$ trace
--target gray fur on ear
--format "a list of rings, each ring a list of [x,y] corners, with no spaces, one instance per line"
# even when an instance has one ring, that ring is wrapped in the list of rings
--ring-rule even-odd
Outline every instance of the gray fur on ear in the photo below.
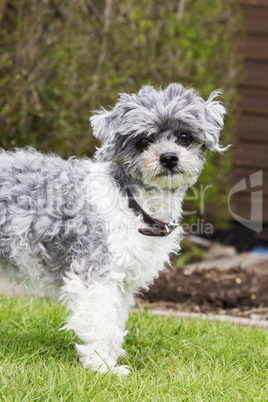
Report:
[[[220,132],[224,125],[224,117],[226,113],[226,108],[218,101],[213,100],[218,96],[222,95],[223,91],[221,90],[214,90],[210,95],[205,104],[205,109],[204,107],[205,112],[206,130],[206,144],[207,148],[213,151],[222,152],[228,149],[230,145],[223,147],[219,144],[219,136]]]
[[[114,148],[114,133],[112,128],[109,124],[109,118],[113,111],[108,111],[103,108],[101,110],[97,111],[95,115],[94,115],[89,119],[93,130],[93,134],[96,138],[100,139],[102,145],[101,148],[97,148],[95,155],[96,159],[100,161],[109,161],[113,159],[115,151]]]
[[[103,108],[100,110],[96,111],[96,114],[92,116],[89,120],[93,129],[93,134],[96,138],[100,139],[102,143],[104,143],[109,139],[108,124],[107,118],[111,115],[111,111],[108,111]]]

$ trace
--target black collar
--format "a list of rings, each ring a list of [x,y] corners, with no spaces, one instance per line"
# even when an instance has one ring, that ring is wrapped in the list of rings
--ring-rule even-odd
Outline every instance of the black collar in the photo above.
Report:
[[[167,236],[171,233],[178,227],[178,223],[174,222],[175,223],[167,223],[154,218],[147,214],[137,202],[134,198],[131,192],[128,187],[126,187],[122,181],[117,179],[117,181],[121,189],[121,190],[125,192],[128,198],[128,204],[129,208],[133,211],[136,216],[142,215],[145,224],[150,227],[144,228],[138,228],[138,232],[146,236],[158,237],[162,237]]]

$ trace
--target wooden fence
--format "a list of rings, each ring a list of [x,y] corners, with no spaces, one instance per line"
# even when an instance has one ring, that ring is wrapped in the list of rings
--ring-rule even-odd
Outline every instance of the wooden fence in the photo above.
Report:
[[[244,60],[243,63],[243,72],[238,88],[240,96],[240,108],[241,114],[239,118],[236,133],[238,139],[235,149],[233,182],[234,184],[245,178],[247,185],[247,190],[241,191],[232,196],[232,210],[241,216],[249,220],[251,211],[251,191],[263,190],[263,196],[256,207],[263,208],[263,220],[266,225],[268,222],[268,0],[239,0],[243,15],[246,32],[246,36],[241,46]],[[250,188],[250,175],[262,169],[263,177],[263,187]]]

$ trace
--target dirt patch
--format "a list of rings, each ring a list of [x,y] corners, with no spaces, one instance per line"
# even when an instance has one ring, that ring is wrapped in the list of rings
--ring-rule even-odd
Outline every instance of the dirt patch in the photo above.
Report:
[[[268,262],[244,268],[238,266],[228,269],[211,269],[207,270],[198,268],[192,271],[180,268],[176,268],[166,273],[163,273],[141,300],[141,304],[152,303],[152,307],[164,308],[181,309],[185,311],[207,313],[214,312],[218,314],[224,314],[256,318],[261,315],[261,319],[268,319]]]

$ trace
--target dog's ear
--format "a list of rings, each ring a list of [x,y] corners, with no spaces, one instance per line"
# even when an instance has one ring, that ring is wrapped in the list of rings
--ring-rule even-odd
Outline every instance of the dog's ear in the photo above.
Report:
[[[230,145],[226,147],[222,147],[219,143],[219,136],[220,132],[224,125],[224,117],[226,113],[225,107],[218,101],[213,99],[223,94],[221,90],[214,90],[210,95],[208,99],[204,104],[205,108],[206,133],[206,148],[215,151],[222,152],[226,150]]]
[[[101,141],[101,147],[96,150],[95,157],[100,161],[110,161],[113,159],[115,152],[114,135],[113,130],[109,122],[112,111],[108,111],[104,109],[98,111],[90,118],[90,122],[93,129],[93,135]]]
[[[108,121],[110,114],[111,116],[111,111],[108,111],[103,108],[102,110],[96,111],[96,114],[92,116],[89,120],[93,129],[93,135],[97,138],[103,143],[107,142],[109,139],[110,134],[108,128]]]

